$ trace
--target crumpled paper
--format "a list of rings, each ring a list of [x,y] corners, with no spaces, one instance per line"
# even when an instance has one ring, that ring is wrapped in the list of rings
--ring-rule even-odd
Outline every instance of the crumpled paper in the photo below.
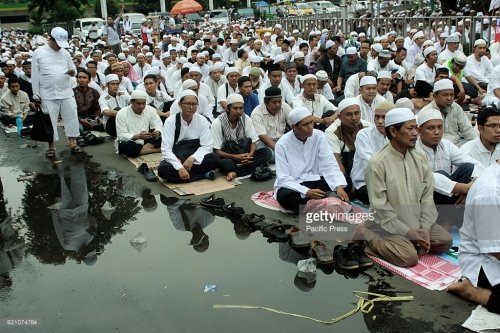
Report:
[[[135,236],[130,241],[131,246],[137,250],[140,254],[147,246],[147,242],[145,238],[142,233],[143,232],[140,232]]]
[[[316,281],[317,276],[316,265],[317,263],[315,258],[308,258],[310,259],[302,260],[298,261],[297,266],[298,271],[297,276],[301,277],[306,279],[308,283],[312,283],[312,282]]]
[[[101,212],[104,217],[109,221],[110,220],[113,213],[116,209],[109,201],[106,201],[101,208]]]
[[[482,333],[491,332],[497,332],[500,328],[500,315],[490,312],[485,308],[481,305],[478,305],[475,310],[472,311],[471,315],[462,325],[463,327],[473,331]]]

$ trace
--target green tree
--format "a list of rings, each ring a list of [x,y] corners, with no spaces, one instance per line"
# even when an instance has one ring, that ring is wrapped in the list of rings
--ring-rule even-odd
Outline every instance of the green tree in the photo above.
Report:
[[[107,12],[108,16],[110,16],[115,17],[120,11],[120,7],[118,4],[115,0],[107,0]],[[101,5],[99,0],[96,0],[94,6],[94,12],[96,17],[102,17],[101,9]]]
[[[151,12],[159,12],[160,10],[160,5],[159,1],[150,1],[138,0],[134,0],[134,6],[133,6],[135,11],[143,14],[146,15]]]
[[[60,0],[30,0],[28,3],[28,7],[29,11],[36,11],[40,15],[46,15],[52,13],[59,6],[69,9],[70,8],[75,8],[79,10],[82,6],[88,6],[89,4],[88,0],[66,0],[62,2],[57,2]]]
[[[50,18],[51,22],[69,22],[77,19],[82,16],[83,12],[77,7],[66,6],[66,0],[56,0],[55,6],[51,13]]]

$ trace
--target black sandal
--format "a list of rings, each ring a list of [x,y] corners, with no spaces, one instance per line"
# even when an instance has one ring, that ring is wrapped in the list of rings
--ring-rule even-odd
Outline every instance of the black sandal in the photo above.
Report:
[[[83,154],[84,152],[83,148],[77,145],[75,146],[70,148],[71,153],[72,155]]]
[[[76,141],[78,146],[83,147],[87,146],[87,142],[86,141],[83,137],[79,136],[80,137],[77,137]]]
[[[55,148],[49,148],[46,153],[45,156],[47,158],[55,158],[56,156],[55,152]]]

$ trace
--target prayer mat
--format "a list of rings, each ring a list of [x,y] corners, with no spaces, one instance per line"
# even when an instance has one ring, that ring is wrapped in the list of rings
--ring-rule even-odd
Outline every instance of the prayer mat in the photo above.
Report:
[[[460,278],[461,274],[456,253],[450,251],[440,255],[427,254],[420,257],[417,265],[407,268],[402,268],[391,264],[379,258],[372,256],[369,257],[376,263],[392,272],[397,274],[408,280],[413,282],[427,289],[440,291],[445,289]]]
[[[283,208],[277,201],[273,196],[274,191],[270,191],[266,192],[262,191],[263,192],[258,192],[252,195],[251,199],[256,205],[273,210],[278,211],[285,213],[293,213],[293,211],[290,211]]]

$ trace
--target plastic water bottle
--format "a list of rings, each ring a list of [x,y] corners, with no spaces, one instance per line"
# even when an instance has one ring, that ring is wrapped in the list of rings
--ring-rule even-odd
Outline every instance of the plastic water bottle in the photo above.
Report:
[[[21,115],[18,115],[16,118],[16,122],[17,132],[19,136],[21,136],[21,132],[23,128],[23,120]]]

